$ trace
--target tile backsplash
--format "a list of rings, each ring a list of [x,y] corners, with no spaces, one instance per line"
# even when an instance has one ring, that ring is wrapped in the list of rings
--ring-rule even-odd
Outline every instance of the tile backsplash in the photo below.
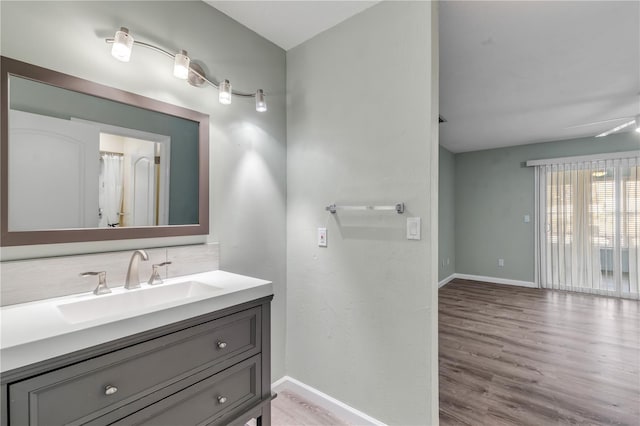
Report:
[[[43,258],[0,262],[0,306],[8,305],[91,291],[97,286],[97,276],[81,277],[80,273],[90,271],[107,271],[107,285],[112,288],[123,286],[128,266],[133,250],[83,255]],[[139,263],[140,281],[146,281],[150,276],[153,264],[169,261],[173,264],[160,268],[162,279],[167,278],[219,269],[219,244],[213,243],[184,246],[146,249],[150,259]]]

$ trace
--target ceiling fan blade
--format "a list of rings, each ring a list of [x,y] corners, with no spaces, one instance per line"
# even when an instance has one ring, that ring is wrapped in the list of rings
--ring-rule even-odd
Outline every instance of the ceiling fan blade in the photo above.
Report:
[[[635,123],[635,119],[631,119],[633,120],[627,122],[607,131],[597,135],[594,137],[604,137],[623,129]]]
[[[632,118],[634,118],[630,116],[626,116],[628,117],[622,117],[599,121],[582,124],[566,127],[564,128],[566,129],[570,129],[584,127],[600,124],[605,123],[618,121],[625,120]]]

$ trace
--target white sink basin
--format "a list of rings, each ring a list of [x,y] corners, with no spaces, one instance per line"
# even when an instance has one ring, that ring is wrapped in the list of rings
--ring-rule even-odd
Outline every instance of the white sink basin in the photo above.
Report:
[[[185,281],[180,283],[161,285],[154,287],[147,287],[99,296],[92,298],[58,304],[56,307],[66,321],[72,324],[84,322],[112,316],[138,312],[150,308],[174,302],[197,298],[208,297],[224,289],[196,281]]]

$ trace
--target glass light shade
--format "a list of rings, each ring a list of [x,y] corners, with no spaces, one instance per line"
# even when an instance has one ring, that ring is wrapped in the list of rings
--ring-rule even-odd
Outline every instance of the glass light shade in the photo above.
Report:
[[[174,76],[180,79],[187,80],[189,72],[190,59],[187,55],[187,53],[185,50],[181,50],[180,52],[175,55],[174,66]]]
[[[224,81],[220,82],[219,89],[219,103],[227,105],[231,103],[232,92],[231,94],[232,89],[231,85],[229,81],[230,80],[222,80]]]
[[[256,100],[256,111],[260,112],[264,112],[267,111],[267,106],[264,93],[262,89],[258,89],[255,96]]]
[[[130,35],[128,29],[124,27],[121,27],[120,30],[115,33],[114,40],[112,47],[111,53],[113,57],[123,62],[129,62],[131,56],[132,48],[134,42],[134,38]]]
[[[635,120],[636,132],[640,133],[640,115],[637,115],[635,118]]]

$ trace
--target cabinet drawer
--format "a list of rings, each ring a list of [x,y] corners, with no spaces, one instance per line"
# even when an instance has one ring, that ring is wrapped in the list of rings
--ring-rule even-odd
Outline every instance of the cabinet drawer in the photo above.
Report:
[[[228,367],[236,356],[241,359],[260,352],[260,308],[253,308],[161,337],[26,380],[9,385],[10,413],[10,423],[15,424],[43,425],[80,424],[127,404],[202,370],[219,365],[219,369]],[[106,391],[111,386],[111,392]]]
[[[260,366],[261,356],[257,355],[193,385],[121,420],[112,424],[117,426],[134,425],[157,426],[169,426],[210,425],[222,422],[227,415],[239,412],[255,403],[260,399],[261,379],[261,371]]]

